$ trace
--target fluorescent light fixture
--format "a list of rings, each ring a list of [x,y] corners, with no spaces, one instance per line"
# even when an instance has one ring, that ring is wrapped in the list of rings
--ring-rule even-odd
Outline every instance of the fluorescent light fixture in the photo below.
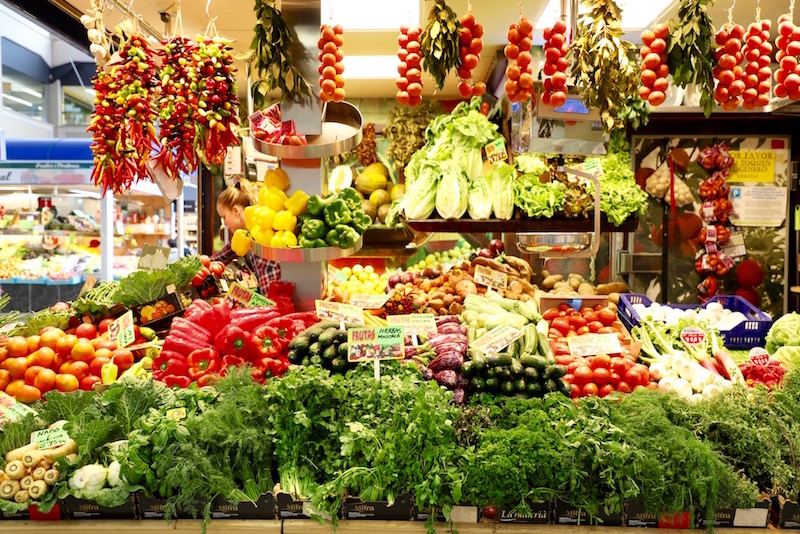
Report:
[[[23,99],[7,94],[4,93],[2,96],[3,99],[7,99],[29,107],[33,107],[33,103]]]
[[[394,0],[390,2],[377,2],[373,0],[321,0],[320,6],[321,22],[326,23],[340,24],[347,30],[368,30],[377,31],[388,30],[395,31],[402,26],[416,26],[420,24],[420,0]]]
[[[345,67],[344,75],[346,79],[394,79],[398,76],[397,67],[399,61],[396,55],[387,56],[385,55],[363,56],[344,56],[343,63]]]
[[[12,90],[16,92],[22,92],[33,96],[37,98],[42,98],[43,94],[40,92],[36,91],[24,86],[21,87],[17,86],[13,86]]]

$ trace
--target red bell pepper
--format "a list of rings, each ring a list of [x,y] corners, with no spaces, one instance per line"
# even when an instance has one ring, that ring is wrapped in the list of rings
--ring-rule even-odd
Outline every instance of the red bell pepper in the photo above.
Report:
[[[267,298],[274,301],[277,297],[284,296],[291,298],[294,293],[296,285],[292,282],[278,281],[270,281],[268,288]]]
[[[265,372],[268,370],[259,366],[255,366],[250,368],[250,373],[253,380],[259,383],[265,383]]]
[[[264,324],[273,319],[280,316],[278,312],[270,308],[255,308],[251,313],[252,308],[235,309],[231,314],[230,324],[237,326],[246,331],[252,331],[259,326]],[[246,311],[248,313],[237,313]]]
[[[205,375],[214,373],[220,370],[221,361],[216,349],[210,347],[208,348],[193,351],[187,359],[189,379],[196,380]]]
[[[219,378],[215,375],[211,374],[207,374],[200,377],[197,381],[198,387],[214,386]]]
[[[169,375],[178,376],[188,376],[188,366],[186,357],[181,354],[167,350],[162,350],[158,357],[154,359],[152,365],[153,377],[158,380],[161,380],[163,376]]]
[[[212,337],[216,334],[227,321],[218,324],[215,311],[210,304],[200,299],[196,299],[184,314],[184,318],[204,328],[210,333]]]
[[[219,353],[223,355],[230,355],[246,357],[247,349],[247,340],[251,336],[239,327],[228,323],[216,336],[214,341],[214,345]]]
[[[207,343],[211,341],[212,337],[211,333],[207,329],[200,325],[192,322],[183,318],[176,317],[173,320],[170,327],[170,332],[176,331],[181,333],[190,338],[196,337]]]
[[[280,356],[276,356],[274,357],[266,357],[261,359],[256,362],[257,367],[264,370],[266,376],[282,377],[290,365],[287,358]]]
[[[186,388],[192,383],[192,379],[187,376],[183,376],[165,375],[160,380],[165,383],[169,387],[173,387]]]
[[[308,328],[319,322],[319,318],[316,316],[316,312],[298,312],[285,315],[285,317],[294,321],[300,320],[304,323],[306,328]]]
[[[295,327],[293,320],[285,316],[272,319],[265,324],[277,330],[280,342],[284,345],[288,345],[298,333]]]
[[[275,357],[281,353],[283,347],[277,330],[267,325],[261,325],[253,332],[248,340],[248,346],[247,355],[249,359],[256,360],[267,357],[271,358]]]
[[[244,359],[240,357],[232,355],[225,355],[222,360],[221,370],[220,374],[224,376],[227,372],[230,367],[241,367],[246,363]]]
[[[227,325],[230,321],[231,308],[223,301],[221,301],[213,306],[214,317],[216,322],[215,323],[217,326],[217,332],[221,329],[223,325]]]
[[[187,356],[193,351],[207,347],[209,343],[204,343],[195,338],[192,338],[178,332],[172,332],[165,338],[162,350],[170,351]]]

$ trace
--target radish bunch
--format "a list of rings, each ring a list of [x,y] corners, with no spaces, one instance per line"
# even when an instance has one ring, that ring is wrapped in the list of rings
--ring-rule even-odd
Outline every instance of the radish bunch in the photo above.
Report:
[[[398,89],[396,96],[397,101],[402,105],[409,105],[413,107],[419,105],[422,99],[421,60],[420,49],[421,51],[420,39],[422,31],[421,27],[412,28],[402,27],[398,42],[400,46],[398,57],[400,61],[398,68],[399,76],[396,81]]]
[[[743,54],[746,61],[744,81],[746,89],[742,95],[743,105],[746,109],[763,108],[769,103],[770,97],[772,70],[770,69],[772,46],[770,42],[770,33],[771,23],[768,19],[750,24],[744,37],[744,43]]]
[[[524,102],[531,99],[533,91],[532,57],[531,53],[533,25],[529,18],[523,17],[518,24],[512,24],[509,28],[507,35],[509,44],[505,47],[504,52],[509,61],[506,71],[507,80],[505,84],[505,91],[510,101]]]
[[[566,57],[569,50],[566,32],[567,28],[564,20],[559,20],[550,28],[546,28],[543,34],[545,41],[544,47],[545,55],[545,60],[542,71],[545,76],[542,103],[554,107],[561,107],[566,101],[566,84],[567,78],[566,73],[569,63]]]
[[[658,24],[651,30],[643,30],[641,37],[643,45],[641,51],[642,63],[641,81],[642,85],[639,90],[640,97],[653,106],[659,106],[665,101],[668,84],[667,76],[670,75],[666,52],[669,35],[669,29],[668,24]]]
[[[319,77],[320,92],[319,96],[323,102],[341,102],[345,97],[343,72],[344,72],[342,45],[343,45],[343,29],[341,25],[331,26],[323,23],[320,30],[321,34],[318,45],[320,51],[318,56],[321,63],[319,67],[320,79]]]
[[[471,12],[461,17],[461,23],[462,27],[459,32],[459,38],[460,42],[459,53],[461,60],[461,66],[458,70],[457,74],[461,81],[458,87],[460,93],[462,97],[467,98],[474,96],[480,96],[485,93],[486,88],[485,83],[481,82],[471,84],[472,72],[478,65],[483,47],[482,37],[484,33],[483,27],[475,21],[473,14]]]
[[[713,70],[713,75],[718,81],[714,94],[714,99],[722,105],[723,109],[730,111],[736,109],[740,103],[740,99],[747,88],[743,79],[744,71],[741,65],[744,58],[742,51],[744,28],[740,25],[726,24],[715,34],[715,41],[718,46],[715,50],[715,57],[717,64]]]
[[[778,29],[780,35],[775,39],[778,50],[776,57],[780,67],[775,73],[775,95],[781,98],[788,97],[792,100],[800,100],[800,28],[793,23],[790,15],[785,14],[780,16],[778,20],[779,24]]]

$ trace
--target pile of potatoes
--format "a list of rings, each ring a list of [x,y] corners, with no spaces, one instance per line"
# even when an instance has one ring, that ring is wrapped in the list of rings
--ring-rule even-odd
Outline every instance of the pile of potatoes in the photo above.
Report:
[[[568,297],[593,296],[608,296],[610,303],[618,304],[619,300],[619,294],[630,291],[624,282],[615,282],[604,284],[594,285],[586,281],[582,275],[572,273],[568,275],[566,279],[561,274],[551,274],[546,271],[542,272],[543,277],[542,286],[544,290],[537,293],[537,298],[544,294]]]

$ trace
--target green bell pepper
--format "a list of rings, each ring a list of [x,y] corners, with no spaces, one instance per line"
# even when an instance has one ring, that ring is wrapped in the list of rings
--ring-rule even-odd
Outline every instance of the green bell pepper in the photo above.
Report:
[[[329,245],[322,239],[310,239],[301,234],[298,240],[299,246],[303,248],[317,248],[326,247]]]
[[[314,195],[309,198],[307,205],[307,212],[314,216],[318,216],[322,215],[324,208],[332,203],[337,200],[337,195],[330,195],[324,199],[318,195]]]
[[[326,237],[326,241],[328,245],[338,247],[344,249],[354,247],[360,236],[357,231],[351,227],[343,224],[339,224],[329,231]]]
[[[351,211],[356,210],[360,210],[362,206],[362,199],[356,191],[352,188],[346,188],[341,191],[337,195],[340,200],[343,200],[348,207]]]
[[[360,210],[351,211],[351,215],[352,219],[350,225],[354,228],[362,235],[372,224],[372,218],[364,212]]]
[[[351,222],[352,219],[350,210],[345,202],[340,199],[335,199],[329,204],[325,206],[323,210],[325,223],[332,228],[338,225],[345,225]]]
[[[318,239],[324,239],[328,232],[328,228],[324,221],[317,219],[308,219],[302,224],[301,231],[301,236],[311,240]]]
[[[297,215],[297,219],[296,228],[302,228],[303,224],[308,220],[320,220],[320,217],[315,216],[307,212]]]

